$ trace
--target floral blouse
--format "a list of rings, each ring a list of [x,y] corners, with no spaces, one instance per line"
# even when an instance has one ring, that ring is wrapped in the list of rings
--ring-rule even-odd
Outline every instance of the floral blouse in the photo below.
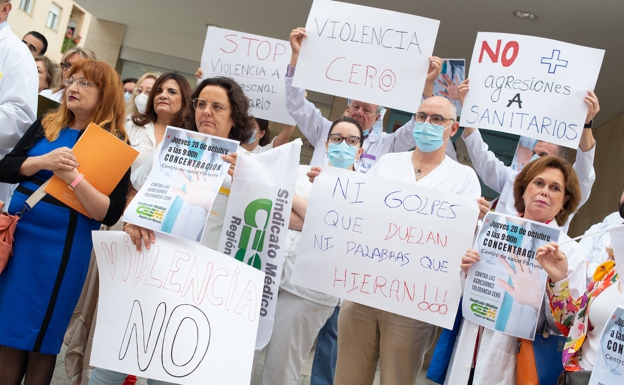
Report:
[[[568,277],[555,283],[549,282],[548,288],[551,310],[558,328],[567,337],[562,356],[565,371],[581,371],[581,351],[588,332],[594,329],[589,320],[589,310],[594,299],[607,288],[618,281],[618,276],[613,259],[601,264],[597,269],[584,295],[577,299],[573,298],[570,293]]]

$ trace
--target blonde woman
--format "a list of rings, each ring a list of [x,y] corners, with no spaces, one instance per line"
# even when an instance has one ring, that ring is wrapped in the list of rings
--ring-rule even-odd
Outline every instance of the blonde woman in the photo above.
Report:
[[[65,82],[68,77],[70,68],[77,62],[81,60],[97,60],[94,52],[88,49],[76,47],[66,51],[61,59],[60,66],[62,71],[61,82],[56,88],[43,90],[40,94],[48,98],[56,101],[60,103],[63,99],[64,93],[66,87]]]

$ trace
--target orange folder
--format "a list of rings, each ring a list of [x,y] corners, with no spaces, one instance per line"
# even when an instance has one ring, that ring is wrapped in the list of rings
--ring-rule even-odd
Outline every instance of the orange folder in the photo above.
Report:
[[[74,146],[73,152],[79,164],[78,170],[91,185],[104,195],[109,196],[140,153],[112,134],[92,122]],[[74,193],[63,180],[54,175],[44,190],[50,195],[86,216],[91,218]]]

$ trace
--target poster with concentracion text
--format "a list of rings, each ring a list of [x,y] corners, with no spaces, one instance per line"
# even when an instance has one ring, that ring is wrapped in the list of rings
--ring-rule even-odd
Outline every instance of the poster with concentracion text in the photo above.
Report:
[[[461,257],[471,245],[478,214],[476,199],[406,183],[326,166],[315,180],[308,205],[297,258],[291,279],[291,283],[348,300],[446,328],[452,328],[461,296],[460,273]]]
[[[597,81],[605,51],[549,39],[511,34],[478,32],[469,69],[470,89],[465,98],[460,122],[462,126],[488,129],[527,137],[577,149],[588,112],[588,105],[583,101],[588,91],[593,91]]]
[[[416,112],[420,103],[440,21],[408,14],[334,1],[314,0],[306,25],[307,36],[303,40],[293,81],[294,86],[324,93],[363,101],[410,112]]]

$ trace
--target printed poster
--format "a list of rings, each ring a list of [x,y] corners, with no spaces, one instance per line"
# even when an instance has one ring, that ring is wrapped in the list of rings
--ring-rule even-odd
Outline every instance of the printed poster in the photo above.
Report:
[[[236,152],[239,143],[229,139],[220,138],[179,128],[168,126],[161,147],[156,149],[158,157],[147,179],[124,213],[123,220],[155,231],[171,234],[197,242],[201,239],[210,210],[229,169],[229,164],[220,157]]]
[[[201,67],[205,78],[219,76],[230,77],[239,83],[250,103],[250,113],[255,117],[295,126],[295,121],[286,110],[285,103],[285,96],[284,79],[291,56],[290,42],[257,35],[210,26],[208,29],[201,60]]]
[[[478,207],[476,199],[371,175],[325,166],[313,184],[300,241],[299,251],[291,279],[291,283],[334,296],[450,329],[453,325],[461,297],[460,270],[461,257],[471,245],[478,216]]]
[[[518,217],[489,212],[485,217],[474,248],[479,252],[481,259],[470,268],[465,284],[462,305],[463,317],[484,327],[517,337],[532,340],[535,334],[539,312],[544,301],[545,286],[548,275],[535,259],[536,251],[540,246],[552,241],[559,241],[560,230],[543,224]]]
[[[580,140],[589,106],[583,101],[588,91],[593,91],[597,81],[605,51],[544,38],[511,34],[478,32],[469,70],[470,90],[465,97],[460,125],[467,127],[483,128],[527,137],[576,149]]]
[[[605,327],[600,340],[600,344],[596,359],[596,363],[594,367],[590,378],[589,385],[602,385],[621,384],[624,380],[624,306],[620,305],[614,310]]]
[[[285,254],[287,236],[302,143],[300,139],[296,140],[255,156],[240,156],[237,160],[235,173],[219,244],[219,251],[263,272],[265,277],[262,292],[259,329],[255,349],[260,350],[266,346],[271,338],[279,288]]]
[[[459,101],[459,94],[458,87],[465,79],[465,59],[443,59],[441,71],[434,83],[433,92],[434,95],[444,97],[450,100],[457,109],[457,115],[461,117],[461,109],[462,107]]]
[[[250,382],[264,276],[261,272],[198,244],[164,234],[156,234],[156,241],[149,250],[137,251],[126,233],[113,231],[93,231],[93,243],[99,269],[100,288],[97,319],[90,364],[97,367],[157,380],[189,385],[204,385],[208,379],[215,384],[248,385]]]

